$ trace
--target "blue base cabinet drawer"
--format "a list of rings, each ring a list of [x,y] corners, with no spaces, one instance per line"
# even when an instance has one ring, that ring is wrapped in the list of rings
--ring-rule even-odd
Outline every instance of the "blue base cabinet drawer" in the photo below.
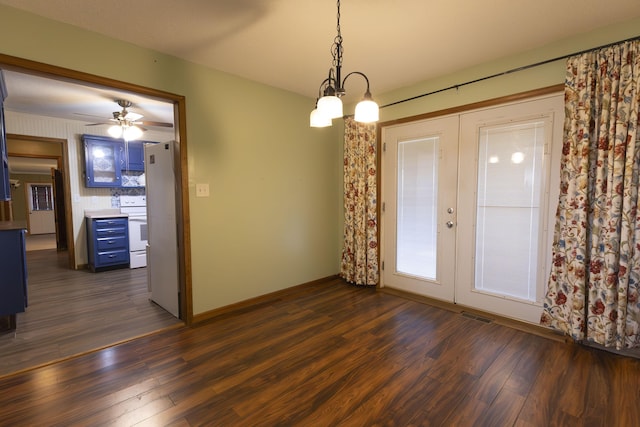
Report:
[[[127,217],[118,217],[114,218],[101,218],[99,219],[93,218],[93,221],[95,221],[95,226],[97,231],[105,231],[111,229],[118,229],[127,228],[128,222]]]
[[[105,238],[109,238],[122,237],[126,236],[127,232],[126,227],[118,226],[109,226],[105,228],[100,228],[100,224],[96,224],[96,236],[98,239]]]
[[[129,265],[129,254],[128,250],[119,249],[121,250],[110,251],[106,252],[98,252],[97,255],[96,265],[98,266],[121,265]]]
[[[104,238],[97,237],[96,244],[98,252],[111,251],[116,250],[119,248],[126,249],[126,243],[125,241],[126,237],[122,235],[118,235],[120,236],[115,236]]]
[[[94,272],[108,269],[128,267],[130,262],[129,251],[128,217],[100,218],[92,218],[86,217],[87,236],[88,258],[89,268]]]

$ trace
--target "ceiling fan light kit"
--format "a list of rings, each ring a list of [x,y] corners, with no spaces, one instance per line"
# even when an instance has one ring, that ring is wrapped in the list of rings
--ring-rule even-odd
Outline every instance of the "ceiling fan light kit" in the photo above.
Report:
[[[143,116],[139,114],[130,112],[126,109],[132,106],[131,101],[121,100],[116,100],[117,104],[122,108],[122,111],[113,112],[113,119],[110,120],[117,122],[108,129],[108,133],[115,138],[122,138],[126,141],[136,140],[142,136],[143,130],[137,126],[137,120],[141,119]]]
[[[366,82],[366,91],[362,100],[356,105],[354,119],[359,122],[368,123],[377,122],[379,119],[379,107],[373,100],[369,88],[369,80],[365,74],[357,71],[347,74],[344,79],[341,79],[341,74],[343,51],[342,40],[340,25],[340,0],[337,0],[337,35],[334,40],[331,50],[333,59],[332,66],[329,71],[328,77],[321,83],[316,102],[316,108],[310,113],[310,127],[326,127],[332,125],[332,119],[342,117],[343,115],[343,104],[340,98],[346,94],[344,87],[346,80],[353,75],[358,75],[364,78]]]
[[[109,135],[115,138],[122,138],[128,141],[139,139],[143,133],[142,129],[134,125],[118,124],[116,125],[112,125],[108,130]]]

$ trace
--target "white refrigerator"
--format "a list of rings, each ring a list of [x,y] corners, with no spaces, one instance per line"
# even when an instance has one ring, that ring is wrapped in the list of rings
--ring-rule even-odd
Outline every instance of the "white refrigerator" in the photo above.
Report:
[[[147,257],[147,265],[148,285],[152,300],[176,317],[179,317],[179,294],[178,251],[176,213],[176,189],[175,174],[176,166],[179,162],[176,142],[145,144],[145,164],[148,234]]]

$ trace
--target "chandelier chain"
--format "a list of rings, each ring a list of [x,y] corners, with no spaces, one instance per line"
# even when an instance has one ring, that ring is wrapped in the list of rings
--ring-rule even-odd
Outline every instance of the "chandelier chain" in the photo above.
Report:
[[[340,0],[337,0],[337,27],[336,25],[337,34],[334,40],[331,51],[333,59],[333,67],[341,66],[342,64],[343,51],[342,44],[343,41],[341,33],[340,22]]]

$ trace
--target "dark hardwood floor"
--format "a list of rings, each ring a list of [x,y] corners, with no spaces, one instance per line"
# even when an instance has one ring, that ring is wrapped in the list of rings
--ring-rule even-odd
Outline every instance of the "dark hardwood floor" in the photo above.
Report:
[[[339,280],[306,286],[194,326],[172,329],[0,380],[0,426],[44,425],[77,426],[113,425],[166,426],[598,426],[636,426],[640,422],[640,360],[552,340],[371,289],[354,287]]]
[[[68,252],[58,252],[54,249],[27,251],[28,289],[28,309],[17,316],[17,329],[12,332],[0,332],[0,378],[4,375],[103,347],[181,323],[165,311],[150,301],[147,288],[146,269],[123,269],[91,274],[88,270],[73,271],[67,268]]]

